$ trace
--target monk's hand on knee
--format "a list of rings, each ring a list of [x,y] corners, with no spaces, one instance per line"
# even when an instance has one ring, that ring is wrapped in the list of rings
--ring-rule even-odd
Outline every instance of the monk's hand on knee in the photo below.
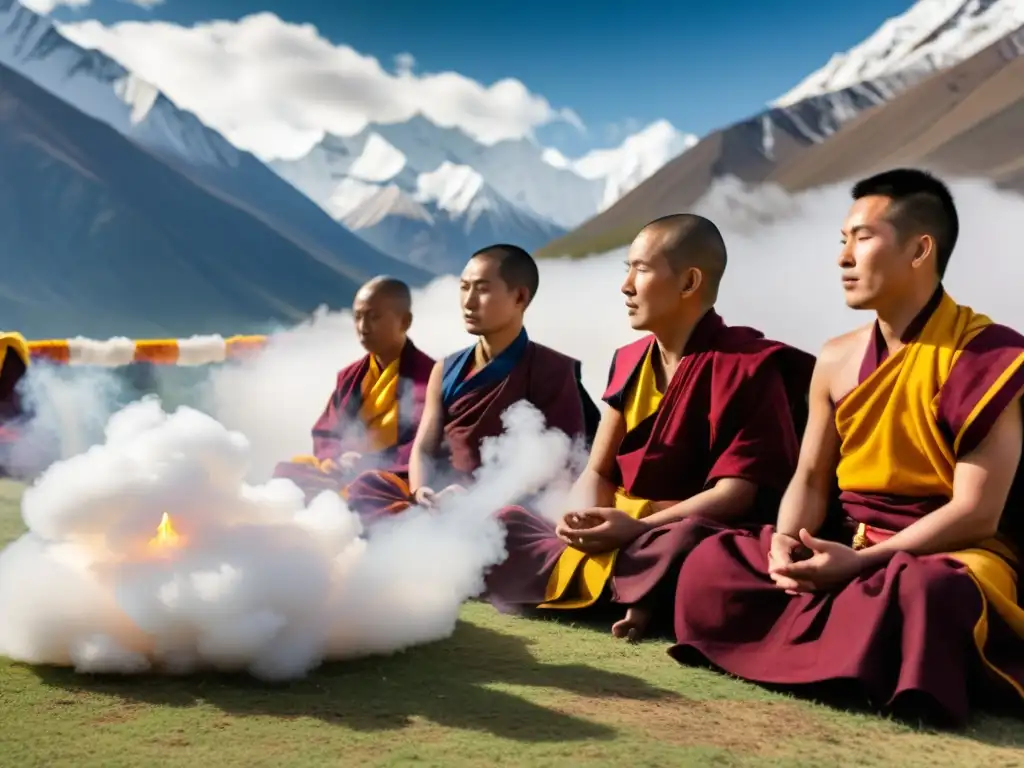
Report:
[[[864,560],[851,548],[845,545],[816,538],[804,529],[800,530],[798,543],[789,550],[787,556],[790,562],[770,565],[769,574],[776,585],[789,592],[801,592],[825,590],[844,584],[861,572],[864,567]],[[795,561],[793,556],[801,544],[811,552],[809,557]],[[773,553],[776,552],[773,538]],[[782,547],[780,542],[780,557]]]
[[[585,526],[590,524],[585,522],[581,512],[573,511],[565,514],[558,522],[555,529],[556,535],[560,540],[569,545],[574,546],[580,543],[581,539],[579,533]]]
[[[771,545],[768,555],[768,574],[772,581],[781,589],[785,590],[787,594],[797,594],[802,591],[811,591],[812,585],[800,582],[783,574],[782,569],[794,562],[796,552],[803,546],[798,538],[782,533],[777,532],[772,535]]]

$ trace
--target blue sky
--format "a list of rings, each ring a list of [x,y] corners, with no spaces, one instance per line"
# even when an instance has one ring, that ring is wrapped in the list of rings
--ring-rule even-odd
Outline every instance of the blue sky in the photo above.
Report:
[[[826,62],[833,52],[845,50],[871,34],[886,18],[901,13],[912,4],[909,0],[860,0],[856,3],[791,0],[676,1],[587,4],[581,13],[573,3],[527,0],[511,3],[313,0],[170,0],[149,9],[140,8],[125,0],[94,0],[88,7],[55,9],[53,17],[65,22],[93,18],[107,24],[126,19],[159,19],[186,25],[209,19],[235,19],[259,11],[271,11],[287,21],[313,23],[324,37],[376,57],[387,67],[398,53],[412,53],[418,72],[452,70],[485,83],[514,76],[556,106],[572,108],[588,127],[585,135],[565,123],[543,126],[537,137],[569,154],[614,143],[636,128],[663,117],[682,130],[701,134],[753,113]]]

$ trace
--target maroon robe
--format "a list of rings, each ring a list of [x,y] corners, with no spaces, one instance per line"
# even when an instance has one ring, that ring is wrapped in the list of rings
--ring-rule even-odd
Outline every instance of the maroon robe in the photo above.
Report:
[[[443,410],[443,436],[442,455],[437,458],[431,485],[437,491],[450,484],[468,485],[481,463],[480,448],[483,439],[500,436],[505,431],[500,417],[510,406],[521,400],[527,400],[542,413],[549,428],[557,428],[573,439],[590,437],[585,416],[588,404],[593,408],[581,381],[581,367],[579,361],[528,339],[524,331],[511,347],[478,371],[470,372],[473,346],[445,359],[442,400]],[[388,472],[369,471],[360,475],[349,488],[350,496],[358,486],[362,513],[401,512],[412,504],[407,479]]]
[[[367,453],[366,428],[360,416],[362,404],[362,383],[369,367],[369,354],[339,372],[335,389],[312,430],[314,454],[318,460],[336,460],[343,454],[351,451],[363,454],[363,469],[368,465],[399,475],[406,475],[413,441],[423,410],[426,388],[435,361],[417,348],[411,340],[407,340],[399,359],[398,405],[399,421],[397,444],[383,451]],[[341,492],[353,477],[344,473],[327,473],[311,466],[295,462],[280,462],[274,470],[274,477],[291,479],[303,489],[308,500],[324,490]],[[351,497],[350,488],[345,492]]]
[[[745,521],[768,521],[795,468],[814,356],[766,338],[753,328],[727,326],[713,309],[696,326],[657,412],[625,435],[616,456],[614,481],[630,495],[652,501],[682,502],[728,477],[744,478],[758,486],[758,496]],[[567,545],[557,538],[554,524],[515,505],[499,513],[506,525],[508,558],[487,575],[487,598],[501,610],[514,611],[543,604],[549,577]],[[629,605],[644,601],[678,565],[678,561],[711,530],[703,522],[688,518],[648,531],[619,551],[610,580],[610,600]],[[651,335],[615,351],[604,402],[622,412],[629,389],[636,380],[647,352],[656,340]]]
[[[916,718],[923,716],[942,725],[962,726],[968,718],[970,697],[981,690],[987,703],[999,697],[1018,698],[1008,682],[982,667],[973,634],[984,605],[975,583],[962,564],[945,555],[917,556],[900,551],[887,563],[858,576],[839,590],[790,596],[775,586],[768,576],[768,557],[774,525],[754,530],[722,531],[706,539],[684,562],[677,581],[675,625],[676,643],[668,652],[680,663],[705,663],[752,682],[813,690],[824,687],[864,697],[875,707]],[[967,344],[941,389],[937,405],[937,420],[950,446],[983,394],[1024,350],[1024,337],[1003,326],[989,325]],[[902,529],[949,501],[945,498],[918,499],[846,492],[839,497],[842,514],[833,533],[820,532],[816,535],[851,545],[857,524],[866,524],[868,540],[875,541]],[[1019,685],[1024,685],[1024,642],[990,606],[986,657]],[[1024,390],[1024,367],[1016,371],[965,432],[954,455],[967,454],[981,442],[1005,407]],[[1024,503],[1024,472],[1018,470],[998,535],[1016,554],[1024,550],[1019,510]],[[864,382],[885,359],[886,347],[877,328],[861,365],[859,381]],[[908,329],[903,341],[911,342],[938,304],[933,300]]]

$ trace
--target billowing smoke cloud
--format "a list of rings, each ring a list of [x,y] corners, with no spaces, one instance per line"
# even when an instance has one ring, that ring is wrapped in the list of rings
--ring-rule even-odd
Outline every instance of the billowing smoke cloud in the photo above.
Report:
[[[323,493],[307,507],[298,488],[284,479],[253,486],[244,482],[250,456],[250,441],[199,411],[183,408],[168,416],[155,398],[146,398],[116,413],[109,421],[103,443],[50,467],[23,498],[23,515],[30,531],[0,554],[0,654],[32,663],[72,665],[81,672],[139,672],[157,669],[180,673],[208,667],[246,671],[269,680],[300,676],[326,659],[387,652],[446,637],[454,628],[460,604],[482,591],[484,570],[504,559],[503,532],[492,512],[524,495],[542,488],[569,454],[569,438],[557,432],[545,432],[539,412],[524,403],[506,413],[506,432],[487,446],[478,484],[433,512],[416,509],[364,532],[359,517],[347,510],[337,494]]]
[[[8,471],[15,476],[31,476],[54,461],[76,455],[101,440],[106,421],[118,404],[125,402],[126,388],[114,371],[102,369],[78,369],[36,365],[22,383],[22,403],[32,415],[22,427],[19,440],[13,444],[5,458]]]
[[[544,431],[535,411],[522,407],[506,414],[508,433],[487,449],[488,462],[475,486],[438,513],[415,511],[365,530],[337,496],[323,495],[306,508],[294,485],[267,480],[275,462],[311,449],[310,428],[329,396],[339,368],[361,355],[348,312],[318,318],[278,336],[268,350],[252,363],[215,370],[201,407],[215,419],[187,409],[168,416],[156,402],[137,403],[106,420],[116,399],[90,380],[62,377],[57,391],[68,405],[41,415],[72,457],[51,467],[25,495],[24,515],[31,532],[0,555],[0,653],[27,661],[72,664],[83,670],[143,670],[155,665],[183,671],[204,665],[243,668],[270,679],[301,674],[324,659],[390,651],[444,637],[453,629],[460,603],[481,591],[484,570],[504,558],[502,532],[491,513],[514,499],[539,491],[547,515],[562,509],[572,451],[565,436]],[[723,183],[697,208],[720,223],[731,253],[718,308],[728,323],[752,325],[814,353],[827,338],[871,319],[844,306],[838,277],[839,226],[850,202],[846,186],[792,196]],[[625,272],[622,251],[586,260],[543,263],[540,291],[527,316],[531,337],[582,359],[586,386],[597,400],[604,387],[612,349],[635,338],[626,321],[619,288]],[[1024,210],[1024,200],[971,182],[954,185],[961,211],[963,233],[945,282],[953,297],[1009,325],[1024,329],[1024,308],[1016,294],[1024,279],[1024,263],[1004,251]],[[415,294],[414,341],[438,358],[472,341],[461,328],[456,278],[443,278]],[[180,539],[168,547],[150,543],[165,512]],[[65,418],[86,405],[90,415]],[[102,441],[89,437],[105,422]]]

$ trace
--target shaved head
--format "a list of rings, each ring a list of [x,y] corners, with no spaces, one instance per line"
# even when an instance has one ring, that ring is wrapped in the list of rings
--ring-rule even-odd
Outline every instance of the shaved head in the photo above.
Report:
[[[360,288],[353,301],[353,317],[361,344],[366,350],[382,359],[394,359],[405,345],[407,333],[412,323],[410,286],[400,280],[387,276],[379,276],[369,281]]]
[[[655,220],[646,225],[640,234],[652,239],[653,248],[665,258],[673,272],[678,275],[690,268],[699,269],[703,276],[705,294],[712,303],[716,300],[719,287],[727,265],[727,249],[721,233],[715,224],[708,219],[695,214],[673,214]]]
[[[411,290],[407,284],[399,279],[388,276],[378,276],[365,283],[358,291],[357,298],[369,299],[373,297],[380,297],[392,302],[396,312],[402,314],[411,312],[412,306]]]
[[[471,260],[478,258],[489,258],[495,260],[501,280],[513,291],[521,289],[525,290],[527,295],[527,306],[533,300],[539,287],[539,271],[536,263],[532,256],[521,247],[507,244],[496,244],[480,249],[471,256]]]

